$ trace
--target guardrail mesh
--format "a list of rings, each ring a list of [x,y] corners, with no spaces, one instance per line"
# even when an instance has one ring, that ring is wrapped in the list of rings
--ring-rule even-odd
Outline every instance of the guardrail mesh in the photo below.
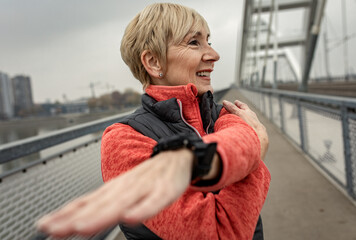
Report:
[[[348,121],[349,127],[350,135],[350,149],[351,157],[350,155],[351,160],[352,168],[354,171],[352,171],[353,187],[353,192],[356,193],[356,116],[352,117],[354,118],[349,118],[349,123]]]
[[[298,115],[298,111],[296,103],[288,99],[282,99],[282,106],[284,115],[283,116],[284,130],[287,136],[289,136],[293,141],[299,145],[301,144],[300,131]]]
[[[281,118],[279,102],[277,97],[271,97],[271,121],[279,127],[281,127],[281,121],[280,116]]]
[[[345,187],[346,183],[345,163],[344,150],[343,137],[342,122],[339,114],[332,113],[327,109],[320,109],[320,107],[310,104],[303,104],[304,114],[305,112],[306,135],[306,139],[308,139],[308,145],[307,149],[309,154],[333,176]]]
[[[0,200],[0,224],[1,228],[0,235],[1,240],[28,239],[35,233],[34,222],[41,216],[57,208],[72,199],[97,188],[102,184],[102,179],[100,169],[100,141],[96,141],[65,153],[34,166],[8,176],[1,179],[0,186],[1,197]],[[84,239],[79,237],[73,237],[72,239]]]
[[[345,98],[327,98],[317,95],[307,94],[294,94],[291,92],[257,89],[240,89],[241,93],[257,108],[264,114],[277,126],[319,166],[321,170],[330,176],[332,180],[341,186],[350,197],[356,200],[356,101]]]

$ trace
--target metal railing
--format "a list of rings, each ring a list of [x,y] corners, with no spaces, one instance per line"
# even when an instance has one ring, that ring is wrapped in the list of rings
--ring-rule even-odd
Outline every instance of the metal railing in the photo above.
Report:
[[[12,170],[0,174],[0,240],[28,239],[36,233],[34,226],[34,221],[41,216],[55,209],[74,198],[84,194],[97,188],[103,183],[101,175],[100,152],[101,135],[103,130],[108,126],[115,123],[129,113],[124,113],[118,115],[53,132],[42,136],[33,137],[0,146],[0,163],[2,164],[10,162],[33,153],[37,154],[37,160],[29,162],[24,165]],[[103,232],[89,239],[100,239],[107,234]],[[42,154],[46,150],[51,147],[56,147],[50,156],[48,153]],[[69,239],[86,239],[88,238],[73,237]]]
[[[309,156],[316,164],[323,171],[335,182],[355,201],[356,199],[356,99],[318,95],[267,89],[249,89],[245,88],[240,90],[244,96],[274,123],[287,136]]]

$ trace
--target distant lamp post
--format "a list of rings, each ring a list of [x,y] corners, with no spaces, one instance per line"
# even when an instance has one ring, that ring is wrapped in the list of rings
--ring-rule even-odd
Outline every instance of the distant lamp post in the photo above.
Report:
[[[347,20],[346,5],[346,1],[344,0],[341,1],[342,7],[342,12],[341,17],[342,15],[343,31],[343,44],[344,54],[345,80],[348,81],[349,79],[349,74],[348,51],[348,45],[347,26]]]

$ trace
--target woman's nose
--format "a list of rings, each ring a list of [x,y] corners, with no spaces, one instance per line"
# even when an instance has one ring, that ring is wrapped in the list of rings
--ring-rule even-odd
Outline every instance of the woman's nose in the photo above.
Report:
[[[209,45],[209,47],[208,45],[206,51],[203,56],[203,61],[214,61],[214,62],[219,60],[220,59],[220,55]]]

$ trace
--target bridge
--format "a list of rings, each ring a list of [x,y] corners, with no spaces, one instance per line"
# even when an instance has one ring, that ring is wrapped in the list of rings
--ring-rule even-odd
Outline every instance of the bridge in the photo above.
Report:
[[[272,174],[271,187],[264,207],[262,211],[265,239],[356,239],[356,125],[356,99],[344,96],[340,90],[338,96],[314,93],[311,89],[321,77],[311,76],[312,66],[317,61],[314,57],[318,49],[316,44],[322,25],[322,17],[328,6],[324,0],[281,0],[261,1],[245,1],[243,29],[239,51],[240,60],[237,69],[236,80],[231,88],[218,91],[214,94],[217,101],[239,99],[247,103],[257,114],[266,127],[270,138],[270,146],[265,161]],[[106,127],[118,121],[128,113],[117,115],[15,142],[0,145],[0,161],[3,171],[0,175],[0,240],[29,239],[36,234],[33,224],[40,216],[57,208],[69,200],[93,190],[103,184],[100,169],[100,142],[101,134]],[[304,31],[301,35],[283,38],[278,43],[278,29],[272,27],[272,19],[277,17],[279,12],[288,11],[294,9],[303,9],[305,13]],[[91,237],[90,239],[125,239],[117,227]],[[353,84],[352,75],[346,72],[342,80],[329,82],[333,78],[325,77],[320,88],[327,89],[328,83],[344,82],[348,86]],[[295,61],[286,48],[296,45],[304,52],[299,61]],[[21,163],[18,167],[7,170],[6,166],[15,162]],[[32,156],[32,161],[23,160],[27,156]],[[282,75],[281,68],[290,73]],[[266,36],[266,42],[261,42],[262,36]],[[86,239],[75,236],[70,239]],[[295,89],[284,87],[288,85]]]

